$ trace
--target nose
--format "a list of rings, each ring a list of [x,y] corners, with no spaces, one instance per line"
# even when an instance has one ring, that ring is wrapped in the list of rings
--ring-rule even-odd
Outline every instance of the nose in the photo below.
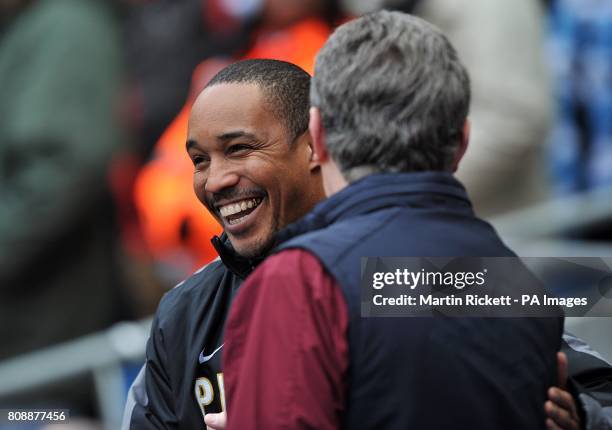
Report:
[[[239,175],[231,168],[230,164],[220,160],[217,161],[211,160],[208,170],[205,186],[205,191],[209,193],[217,193],[227,188],[235,186],[239,181]]]

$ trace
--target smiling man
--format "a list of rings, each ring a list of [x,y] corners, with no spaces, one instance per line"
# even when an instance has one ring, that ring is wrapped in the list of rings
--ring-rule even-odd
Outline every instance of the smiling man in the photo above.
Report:
[[[242,63],[234,69],[230,68],[216,76],[194,104],[190,120],[187,148],[195,167],[194,190],[199,199],[223,226],[236,252],[246,258],[256,258],[272,246],[274,233],[307,212],[323,194],[311,176],[319,174],[310,158],[312,153],[307,126],[308,117],[299,118],[299,104],[293,99],[300,94],[282,93],[275,79],[267,79],[263,87],[248,80],[253,76],[243,75],[245,68],[278,63],[297,68],[281,62],[260,60]],[[283,70],[279,70],[278,79],[283,80],[293,79]],[[306,91],[309,76],[305,74],[302,91]],[[301,102],[305,107],[308,98]]]
[[[153,322],[146,353],[146,363],[130,390],[123,425],[123,429],[200,429],[204,427],[204,415],[225,410],[223,371],[221,365],[223,327],[232,300],[240,284],[273,245],[275,233],[307,212],[324,197],[318,164],[313,160],[308,125],[310,76],[296,65],[274,60],[247,60],[227,67],[212,79],[193,105],[189,125],[187,151],[194,166],[194,190],[199,199],[223,226],[228,237],[212,238],[220,257],[174,288],[163,298]]]

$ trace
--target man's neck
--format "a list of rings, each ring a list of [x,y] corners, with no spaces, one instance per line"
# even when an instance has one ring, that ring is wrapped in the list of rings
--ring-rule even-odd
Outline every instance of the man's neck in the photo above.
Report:
[[[326,196],[329,197],[334,194],[338,192],[348,186],[348,182],[341,172],[337,165],[333,160],[329,160],[329,161],[321,165],[321,171],[323,179],[323,184]]]

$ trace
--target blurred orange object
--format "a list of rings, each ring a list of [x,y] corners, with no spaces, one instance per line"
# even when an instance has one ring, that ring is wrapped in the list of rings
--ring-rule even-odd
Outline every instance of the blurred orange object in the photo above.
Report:
[[[287,61],[297,65],[312,75],[314,71],[314,62],[316,54],[323,45],[331,33],[332,29],[324,21],[317,19],[307,19],[292,26],[287,29],[269,33],[268,32],[260,34],[251,50],[241,59],[268,58]]]
[[[187,274],[215,258],[216,253],[210,242],[210,238],[222,232],[220,225],[195,197],[192,184],[193,166],[186,153],[185,146],[190,108],[195,97],[216,72],[229,62],[211,58],[200,64],[194,72],[190,98],[156,144],[152,160],[143,167],[136,180],[134,199],[141,222],[146,244],[154,259],[174,266],[174,268]],[[298,65],[311,74],[313,73],[315,55],[331,33],[331,29],[323,20],[307,19],[283,30],[258,34],[250,51],[240,59],[269,58],[287,61]]]

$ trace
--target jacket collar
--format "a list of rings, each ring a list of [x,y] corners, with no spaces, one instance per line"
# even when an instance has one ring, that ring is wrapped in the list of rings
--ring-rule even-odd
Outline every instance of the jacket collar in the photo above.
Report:
[[[248,259],[239,255],[234,249],[226,233],[224,231],[221,236],[222,237],[215,236],[211,239],[211,243],[217,252],[223,264],[235,275],[244,280],[266,256],[253,259]]]
[[[438,208],[443,207],[468,213],[473,214],[472,207],[464,187],[450,172],[427,171],[425,172],[372,174],[352,183],[348,186],[320,203],[308,214],[300,220],[278,233],[276,243],[280,244],[298,235],[325,227],[341,220],[383,209],[389,207],[405,207]],[[443,198],[444,204],[439,200]]]

